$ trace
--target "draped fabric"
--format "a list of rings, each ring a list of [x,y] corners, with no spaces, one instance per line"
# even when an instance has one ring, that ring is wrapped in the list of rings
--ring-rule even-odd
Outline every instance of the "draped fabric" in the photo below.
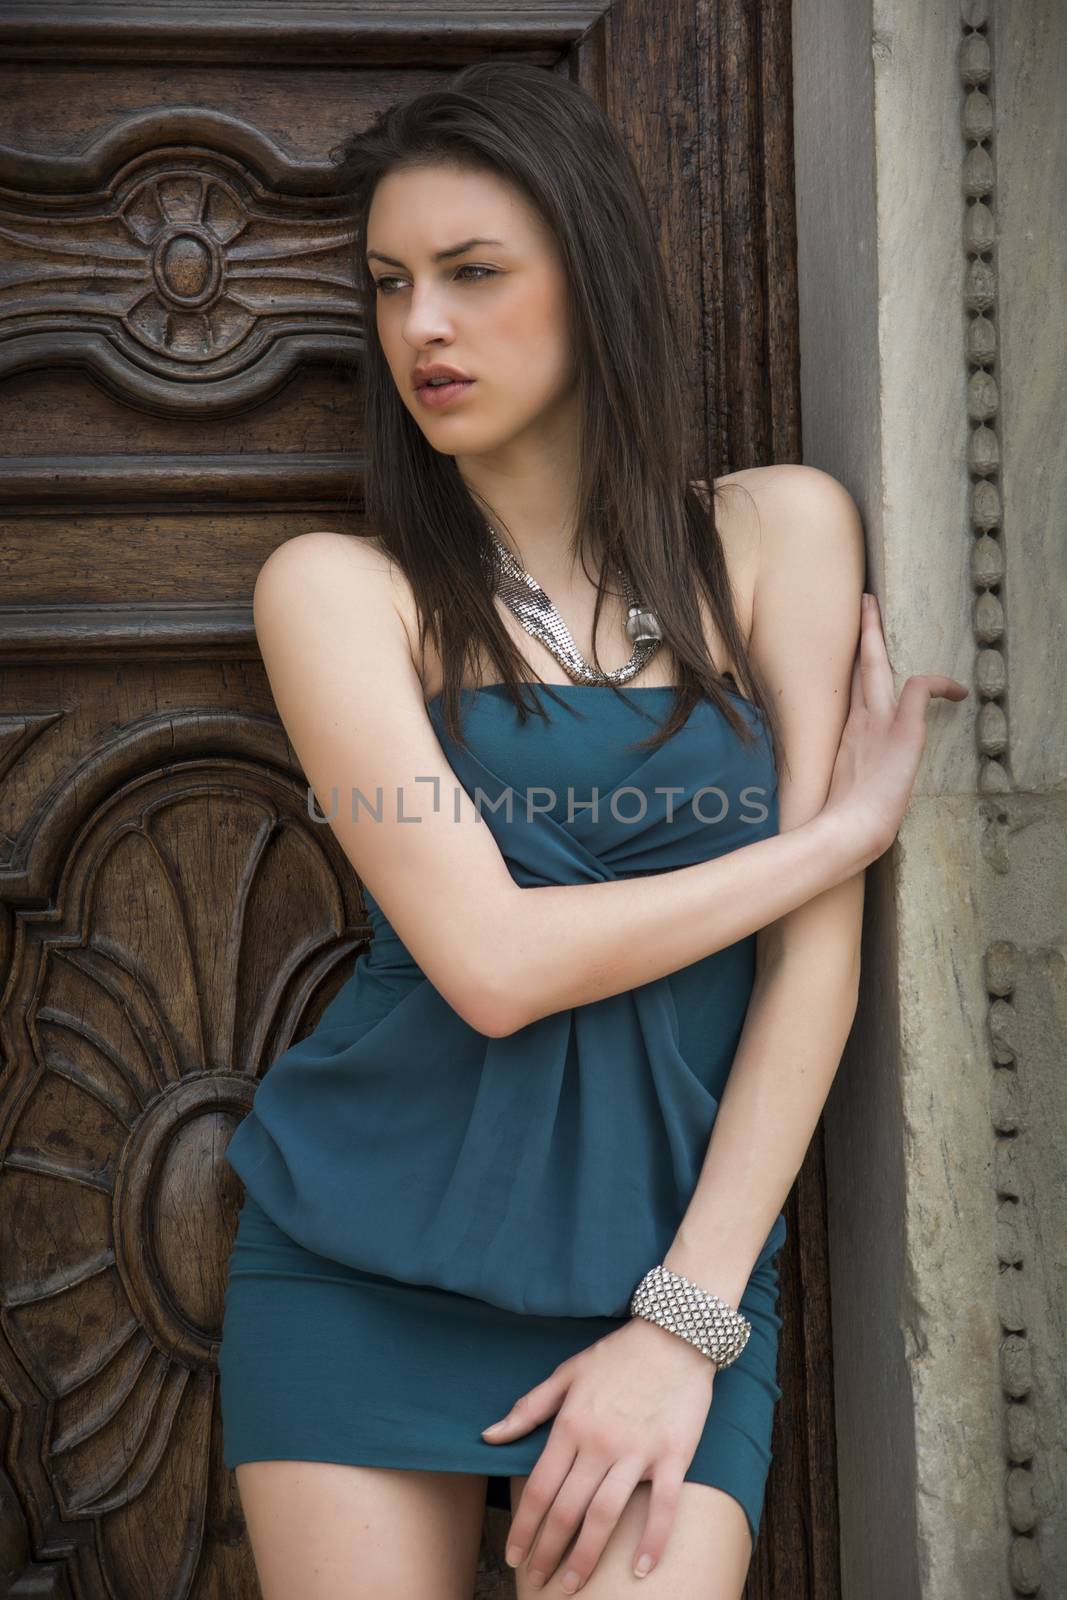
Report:
[[[684,969],[612,996],[556,1012],[499,1039],[482,1035],[460,1017],[420,970],[369,893],[374,940],[310,1036],[285,1050],[268,1069],[225,1157],[274,1224],[308,1250],[386,1279],[444,1289],[509,1310],[543,1316],[624,1316],[639,1277],[665,1256],[695,1188],[751,992],[755,934]],[[529,796],[531,737],[498,684],[464,692],[468,749],[448,738],[436,699],[427,708],[455,776],[481,812],[518,886],[600,883],[707,861],[778,831],[777,776],[763,716],[739,694],[736,702],[759,736],[746,747],[711,701],[702,700],[679,731],[658,751],[629,753],[624,745],[653,731],[643,712],[669,711],[670,689],[630,689],[625,702],[602,686],[554,685],[568,705],[544,701],[551,718],[552,778],[567,773],[576,798]],[[713,1001],[708,1037],[683,1049],[678,1004],[696,980]],[[786,1236],[780,1212],[752,1274],[769,1267]],[[615,755],[606,784],[604,749],[588,733],[590,713]]]

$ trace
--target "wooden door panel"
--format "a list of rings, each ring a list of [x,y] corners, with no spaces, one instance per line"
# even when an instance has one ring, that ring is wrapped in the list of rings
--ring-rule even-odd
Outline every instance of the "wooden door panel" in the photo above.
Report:
[[[490,52],[571,74],[604,104],[634,153],[653,210],[687,357],[694,477],[799,456],[788,0],[526,6],[110,5],[6,5],[0,13],[0,452],[0,974],[1,1375],[7,1495],[0,1530],[0,1588],[14,1596],[256,1596],[234,1479],[222,1468],[215,1360],[238,1193],[221,1153],[269,1062],[312,1027],[370,936],[360,886],[329,829],[309,816],[306,784],[277,717],[255,645],[250,603],[254,575],[273,546],[312,528],[362,529],[361,424],[353,383],[363,345],[347,252],[352,240],[329,153],[390,98],[442,81],[456,66]],[[821,1140],[816,1140],[787,1208],[779,1407],[767,1507],[747,1593],[829,1600],[838,1590]],[[501,1556],[506,1516],[488,1511],[478,1593],[513,1593]]]

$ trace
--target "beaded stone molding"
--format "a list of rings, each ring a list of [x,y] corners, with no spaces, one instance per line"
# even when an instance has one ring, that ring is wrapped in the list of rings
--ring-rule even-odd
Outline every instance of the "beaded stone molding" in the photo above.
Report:
[[[996,163],[993,61],[989,0],[961,0],[960,78],[964,93],[961,124],[967,147],[963,163],[965,290],[968,417],[972,425],[968,450],[973,534],[971,573],[974,589],[975,675],[979,706],[976,724],[979,793],[992,796],[1012,791],[1008,718],[1003,701],[1006,689],[1005,616],[1000,590],[1005,570],[1000,483],[1000,441],[996,428],[999,408],[995,189]],[[999,1375],[1003,1399],[1006,1464],[1004,1490],[1010,1537],[1007,1568],[1013,1594],[1026,1597],[1044,1593],[1034,1462],[1041,1434],[1034,1403],[1033,1362],[1020,1279],[1025,1270],[1024,1241],[1034,1238],[1027,1217],[1027,1187],[1019,1167],[1025,1062],[1020,1062],[1013,1044],[1013,996],[1020,951],[1007,941],[989,943],[984,954],[992,1074],[993,1176],[997,1221],[996,1306],[1001,1330]]]

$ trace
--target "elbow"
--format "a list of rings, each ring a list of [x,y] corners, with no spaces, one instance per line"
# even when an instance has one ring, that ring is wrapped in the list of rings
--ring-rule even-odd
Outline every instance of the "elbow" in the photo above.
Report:
[[[461,1014],[471,1027],[486,1037],[504,1038],[518,1031],[541,1013],[531,1008],[529,967],[515,959],[515,910],[509,905],[501,917],[479,925],[464,942],[464,972],[459,986],[464,991]]]
[[[471,994],[463,1014],[466,1021],[478,1032],[488,1037],[503,1038],[517,1031],[524,1023],[517,1013],[514,994],[508,995],[491,983],[482,982]]]
[[[470,1002],[454,1008],[474,1031],[486,1037],[503,1038],[518,1030],[521,1025],[514,1017],[512,1011],[504,1009],[489,996],[473,997]]]
[[[452,1008],[476,1034],[485,1034],[485,1038],[505,1038],[523,1025],[517,1015],[514,991],[503,981],[496,981],[497,965],[479,960],[474,965],[474,971],[466,971],[448,999]]]
[[[520,1013],[518,989],[498,951],[495,955],[479,960],[466,976],[462,1006],[455,1007],[472,1028],[487,1037],[504,1038],[517,1031],[531,1019]]]
[[[488,1010],[482,1014],[482,1020],[477,1030],[488,1038],[504,1038],[518,1031],[521,1024],[509,1013],[505,1015],[497,1011]]]

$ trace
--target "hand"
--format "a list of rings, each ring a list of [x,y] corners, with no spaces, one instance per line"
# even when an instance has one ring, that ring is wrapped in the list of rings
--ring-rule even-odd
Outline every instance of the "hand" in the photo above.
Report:
[[[530,1571],[548,1581],[567,1552],[563,1589],[570,1594],[589,1578],[638,1482],[652,1479],[649,1511],[635,1560],[647,1553],[652,1567],[661,1557],[674,1519],[682,1482],[694,1455],[710,1408],[715,1363],[682,1337],[634,1315],[630,1321],[559,1365],[549,1378],[519,1398],[506,1418],[489,1435],[488,1442],[510,1442],[559,1412],[515,1511],[508,1539],[508,1564],[518,1566],[541,1528]],[[576,1545],[567,1553],[568,1541],[581,1526]],[[566,1575],[574,1572],[580,1581],[569,1587]]]
[[[912,675],[907,679],[897,702],[876,597],[864,595],[859,645],[852,672],[850,712],[842,733],[824,811],[834,811],[860,823],[871,862],[889,848],[897,834],[912,788],[926,740],[925,708],[933,697],[959,701],[970,693],[966,687],[953,678],[937,675]]]

